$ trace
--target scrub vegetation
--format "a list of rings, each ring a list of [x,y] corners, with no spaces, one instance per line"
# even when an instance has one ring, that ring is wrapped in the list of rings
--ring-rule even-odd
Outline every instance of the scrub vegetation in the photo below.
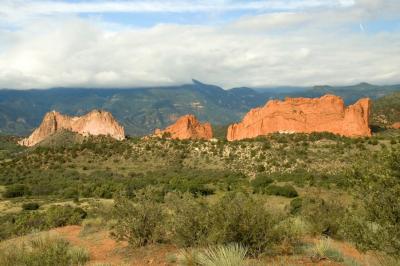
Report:
[[[252,265],[256,263],[278,265],[283,260],[288,260],[282,265],[299,264],[304,260],[314,263],[326,260],[343,265],[362,265],[366,261],[352,256],[334,245],[345,243],[357,249],[361,256],[370,257],[370,264],[386,261],[397,263],[400,256],[399,200],[400,196],[400,133],[395,130],[387,130],[368,138],[346,138],[326,133],[312,134],[276,134],[249,140],[231,142],[221,139],[210,141],[185,141],[131,138],[120,142],[104,137],[79,138],[79,141],[57,141],[63,138],[55,135],[53,140],[32,148],[22,148],[16,145],[17,138],[0,136],[0,189],[2,197],[0,203],[0,238],[4,244],[16,237],[23,237],[39,231],[46,231],[65,226],[76,225],[81,227],[81,238],[104,231],[112,238],[126,244],[128,250],[135,250],[172,247],[173,252],[164,258],[171,265]],[[57,265],[83,265],[89,261],[88,251],[76,249],[64,240],[46,239],[33,247],[32,241],[19,247],[18,256],[7,249],[2,248],[0,259],[5,266],[10,260],[21,261],[20,265],[35,265],[36,260],[48,260],[50,266],[55,253],[61,262]],[[45,247],[48,253],[39,251]]]

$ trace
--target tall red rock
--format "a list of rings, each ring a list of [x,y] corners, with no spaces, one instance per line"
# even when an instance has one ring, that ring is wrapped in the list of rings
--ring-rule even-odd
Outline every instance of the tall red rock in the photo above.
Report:
[[[46,114],[41,124],[29,137],[24,139],[19,142],[20,145],[29,146],[33,146],[55,133],[62,130],[68,130],[85,136],[92,135],[107,135],[118,140],[123,140],[125,137],[124,129],[114,118],[111,113],[99,110],[94,110],[81,117],[72,117],[58,113],[60,112],[53,111]]]
[[[208,140],[213,137],[212,128],[209,123],[200,123],[194,115],[186,115],[179,118],[174,124],[169,126],[165,130],[156,129],[154,135],[158,137],[167,136],[170,138],[183,140],[184,139],[203,139]]]
[[[361,99],[354,104],[346,108],[342,98],[332,95],[326,95],[320,98],[287,98],[283,101],[275,100],[271,100],[263,107],[253,109],[248,112],[240,123],[230,125],[228,129],[227,138],[230,141],[251,138],[276,132],[285,133],[296,133],[329,132],[349,137],[362,136],[370,136],[371,132],[369,125],[369,115],[371,103],[369,98]]]

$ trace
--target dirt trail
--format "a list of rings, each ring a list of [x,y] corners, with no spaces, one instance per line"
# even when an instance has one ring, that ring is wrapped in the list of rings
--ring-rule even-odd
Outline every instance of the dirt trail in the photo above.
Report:
[[[90,253],[92,263],[106,263],[114,265],[119,265],[123,263],[122,257],[117,254],[117,250],[126,247],[126,243],[118,243],[114,240],[109,238],[108,232],[104,231],[97,232],[87,237],[80,237],[80,233],[82,228],[81,226],[67,226],[59,228],[52,229],[66,239],[74,245],[85,247]]]
[[[91,233],[86,236],[81,236],[80,234],[83,227],[74,225],[75,226],[67,226],[51,230],[67,240],[72,244],[86,248],[90,253],[91,260],[90,261],[91,265],[95,265],[99,263],[105,263],[108,265],[118,266],[123,265],[139,266],[146,265],[168,265],[166,261],[167,254],[172,253],[177,249],[172,246],[150,246],[133,250],[127,248],[128,244],[125,242],[118,242],[110,238],[108,231],[102,231]]]

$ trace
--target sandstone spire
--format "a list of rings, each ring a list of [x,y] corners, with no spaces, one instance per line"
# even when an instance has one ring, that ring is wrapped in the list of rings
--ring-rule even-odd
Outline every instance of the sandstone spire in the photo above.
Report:
[[[345,136],[370,136],[371,132],[369,125],[369,115],[371,102],[369,98],[361,99],[354,104],[346,108],[342,98],[332,95],[326,95],[320,98],[288,98],[284,101],[274,100],[269,101],[264,107],[256,108],[251,110],[246,114],[241,123],[233,124],[229,126],[227,136],[229,141],[251,138],[276,132],[287,133],[294,133],[329,132]]]
[[[41,124],[29,137],[24,139],[19,142],[20,145],[29,146],[33,146],[47,138],[49,136],[61,130],[67,130],[78,133],[85,136],[92,135],[108,135],[118,140],[121,140],[125,138],[124,129],[114,118],[111,113],[99,110],[94,110],[81,117],[72,117],[65,115],[63,115],[55,111],[49,112],[45,115]]]
[[[186,115],[179,118],[174,124],[169,126],[165,130],[156,129],[154,135],[158,137],[166,136],[175,139],[203,139],[207,140],[212,138],[213,136],[211,125],[208,123],[201,124],[194,115]]]

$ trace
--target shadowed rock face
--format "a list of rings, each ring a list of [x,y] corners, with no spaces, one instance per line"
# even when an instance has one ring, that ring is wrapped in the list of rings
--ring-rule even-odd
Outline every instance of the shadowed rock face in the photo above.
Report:
[[[161,137],[166,136],[173,139],[203,139],[207,140],[213,138],[212,128],[210,124],[208,123],[201,124],[194,115],[186,115],[181,117],[172,125],[163,130],[157,129],[156,128],[154,136]]]
[[[119,124],[109,112],[97,110],[94,110],[83,116],[79,117],[72,117],[65,115],[63,115],[55,111],[50,112],[46,114],[41,124],[29,137],[24,139],[19,142],[20,145],[29,146],[33,146],[47,138],[49,136],[61,130],[68,130],[85,136],[92,135],[108,135],[114,139],[121,140],[125,138],[124,128]]]
[[[342,98],[332,95],[326,95],[320,98],[288,98],[284,101],[274,100],[269,101],[264,107],[256,108],[247,113],[241,123],[233,124],[229,126],[227,136],[229,141],[251,138],[276,132],[287,133],[298,133],[329,132],[345,136],[353,137],[360,136],[370,136],[371,132],[369,125],[369,115],[371,103],[369,98],[361,99],[354,104],[346,108]]]

